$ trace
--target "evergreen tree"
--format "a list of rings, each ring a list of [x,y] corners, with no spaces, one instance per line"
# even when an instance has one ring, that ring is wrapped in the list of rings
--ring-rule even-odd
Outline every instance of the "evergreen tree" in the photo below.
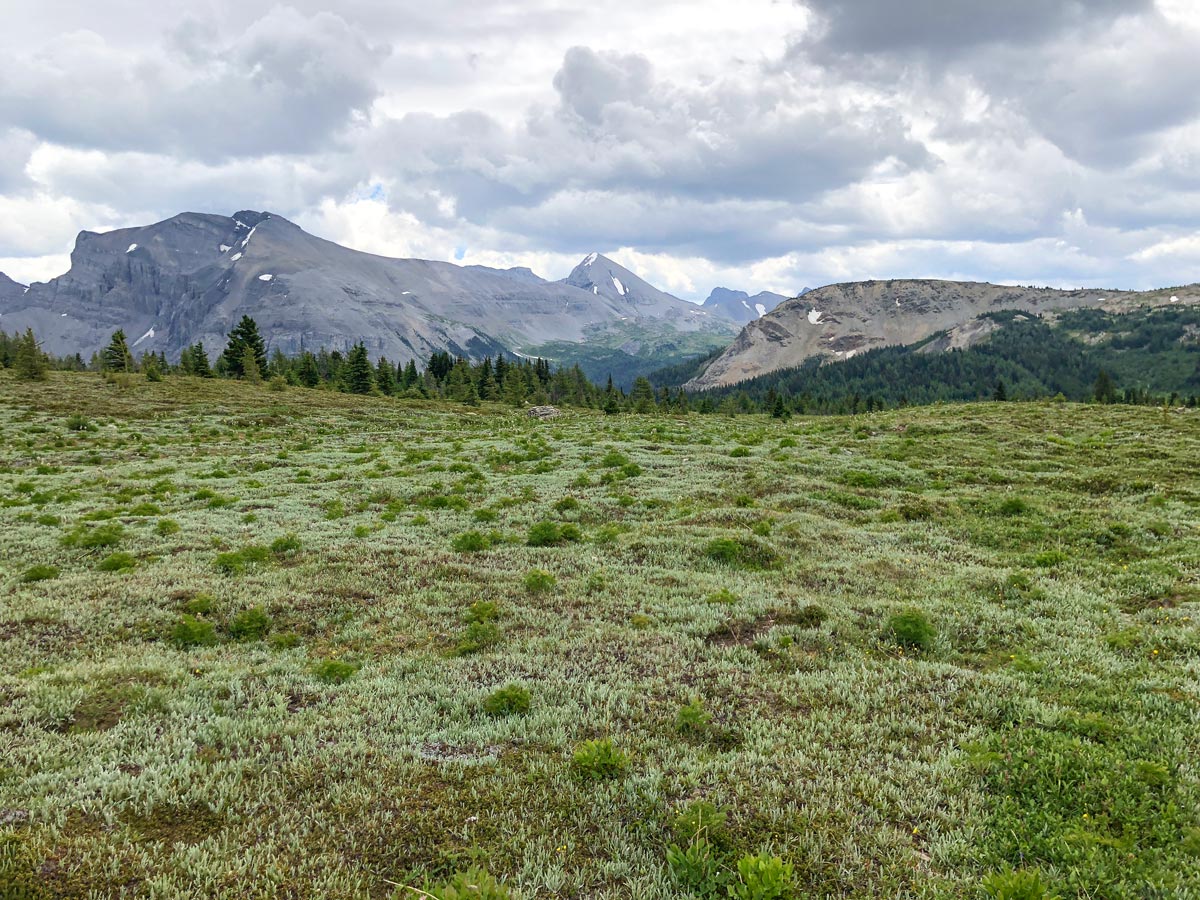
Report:
[[[485,358],[480,368],[477,391],[479,398],[486,401],[494,401],[500,399],[500,390],[493,372],[490,356]]]
[[[654,389],[648,379],[640,375],[635,381],[630,394],[630,400],[635,411],[641,413],[649,412],[655,408],[655,398]]]
[[[407,390],[415,386],[419,380],[419,376],[414,359],[410,359],[405,366],[401,383],[403,388]]]
[[[112,336],[109,344],[102,353],[102,367],[105,371],[116,372],[130,372],[133,367],[133,361],[123,329],[118,329]]]
[[[992,397],[994,401],[1001,402],[1007,401],[1008,397],[1007,390],[1002,379],[997,383]]]
[[[515,407],[523,406],[526,394],[526,385],[525,380],[518,366],[508,366],[501,387],[501,393],[503,401]]]
[[[47,358],[38,343],[31,328],[27,328],[23,336],[18,337],[12,355],[13,368],[18,378],[23,380],[42,381],[47,379],[49,366]]]
[[[189,356],[192,374],[198,377],[205,378],[213,378],[214,374],[211,368],[207,352],[204,347],[202,342],[198,342],[191,347]]]
[[[163,378],[162,370],[160,366],[159,360],[156,354],[151,353],[144,356],[141,362],[141,369],[149,382],[161,382]]]
[[[298,377],[299,383],[308,388],[315,388],[320,384],[321,378],[316,358],[310,351],[304,351],[301,356],[298,368]]]
[[[351,347],[345,368],[344,379],[346,390],[355,394],[369,394],[373,390],[374,382],[372,367],[364,344],[360,342]]]
[[[229,335],[228,344],[219,361],[220,368],[231,377],[249,378],[244,365],[248,355],[253,357],[259,381],[263,372],[267,371],[267,360],[264,342],[259,332],[257,324],[251,317],[245,314]]]
[[[781,419],[787,418],[789,414],[785,404],[782,394],[776,394],[771,410],[772,418]]]
[[[258,355],[250,344],[246,344],[243,348],[241,361],[239,367],[242,379],[249,382],[257,383],[262,381],[262,371],[259,366],[259,362]]]
[[[1096,379],[1093,389],[1093,397],[1098,402],[1107,404],[1116,402],[1116,388],[1110,376],[1105,370],[1101,369]]]
[[[391,395],[395,393],[395,370],[385,357],[381,357],[377,365],[375,379],[376,385],[381,393],[385,395]]]

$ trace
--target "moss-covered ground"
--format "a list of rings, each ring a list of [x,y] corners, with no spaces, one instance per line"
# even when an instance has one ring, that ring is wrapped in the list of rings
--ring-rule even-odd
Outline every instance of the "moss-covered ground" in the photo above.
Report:
[[[687,803],[704,799],[727,811],[728,842],[740,852],[766,850],[792,864],[794,897],[983,897],[983,878],[1010,867],[1038,872],[1049,890],[1068,898],[1200,897],[1200,418],[1194,410],[1007,403],[905,409],[843,418],[609,416],[575,411],[543,423],[502,407],[473,409],[180,378],[121,386],[84,373],[27,386],[0,372],[0,895],[18,897],[385,897],[478,864],[527,897],[687,897],[666,859],[673,818]]]

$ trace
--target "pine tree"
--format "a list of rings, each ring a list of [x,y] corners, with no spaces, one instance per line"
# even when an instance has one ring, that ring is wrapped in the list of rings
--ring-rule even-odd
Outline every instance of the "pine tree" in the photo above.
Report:
[[[321,380],[316,357],[309,351],[304,351],[301,355],[298,368],[298,380],[304,387],[313,388],[317,387]]]
[[[500,390],[494,375],[490,358],[485,358],[481,366],[478,382],[478,397],[485,401],[494,401],[500,399]]]
[[[501,397],[504,402],[518,408],[523,405],[526,394],[526,387],[525,380],[518,366],[508,366],[501,387]]]
[[[374,382],[372,367],[364,344],[360,342],[352,347],[349,353],[344,374],[345,387],[350,393],[359,394],[369,394],[373,390]]]
[[[640,375],[635,381],[630,394],[630,399],[636,412],[643,413],[649,412],[655,408],[655,396],[654,389],[648,379]]]
[[[771,414],[773,418],[782,419],[786,418],[789,414],[785,404],[783,396],[777,393],[771,408]]]
[[[1116,388],[1110,376],[1105,370],[1101,369],[1095,382],[1093,392],[1094,399],[1098,402],[1107,404],[1116,402]]]
[[[1001,379],[997,384],[993,393],[993,400],[999,402],[1007,401],[1008,397],[1006,386]]]
[[[376,370],[375,381],[380,392],[385,395],[391,395],[395,393],[395,370],[385,357],[381,357],[378,362]]]
[[[102,353],[102,367],[104,371],[115,372],[130,372],[133,367],[133,361],[123,329],[118,329],[112,336],[109,344]]]
[[[248,382],[257,383],[262,381],[262,371],[259,366],[258,356],[253,346],[246,344],[243,349],[241,361],[239,366],[242,379]]]
[[[151,353],[144,356],[141,362],[141,369],[149,382],[161,382],[163,379],[162,370],[160,366],[159,360],[156,354]]]
[[[410,359],[405,366],[401,383],[403,388],[407,390],[415,386],[419,380],[419,376],[414,359]]]
[[[219,361],[219,366],[224,372],[232,377],[248,378],[244,365],[248,349],[253,357],[259,378],[267,369],[267,360],[265,346],[256,323],[251,317],[244,315],[238,324],[229,334],[228,344]]]
[[[192,374],[198,377],[207,378],[213,378],[214,376],[209,360],[207,352],[204,347],[202,342],[198,342],[190,348],[190,362]]]
[[[12,355],[12,361],[15,374],[19,379],[33,381],[43,381],[47,379],[49,366],[45,353],[41,349],[33,333],[32,328],[28,328],[22,336],[18,337]]]

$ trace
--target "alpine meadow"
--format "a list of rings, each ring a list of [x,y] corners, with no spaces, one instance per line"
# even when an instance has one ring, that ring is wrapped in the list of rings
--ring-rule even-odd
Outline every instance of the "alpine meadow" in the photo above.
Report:
[[[815,418],[569,411],[545,422],[498,403],[470,406],[174,375],[160,380],[56,371],[39,383],[0,370],[0,531],[4,536],[0,627],[0,889],[5,897],[995,897],[1193,897],[1200,872],[1197,718],[1200,429],[1193,409],[1044,402],[934,406]]]
[[[352,0],[50,0],[0,3],[0,900],[1200,900],[1200,0]]]

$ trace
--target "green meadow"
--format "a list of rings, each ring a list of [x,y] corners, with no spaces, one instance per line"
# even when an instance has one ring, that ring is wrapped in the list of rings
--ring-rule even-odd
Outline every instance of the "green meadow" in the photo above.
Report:
[[[0,897],[7,898],[552,898],[1191,898],[1200,890],[1200,412],[1046,402],[929,406],[842,417],[611,415],[577,409],[545,422],[496,403],[475,407],[176,377],[159,382],[57,372],[41,385],[0,373]]]

